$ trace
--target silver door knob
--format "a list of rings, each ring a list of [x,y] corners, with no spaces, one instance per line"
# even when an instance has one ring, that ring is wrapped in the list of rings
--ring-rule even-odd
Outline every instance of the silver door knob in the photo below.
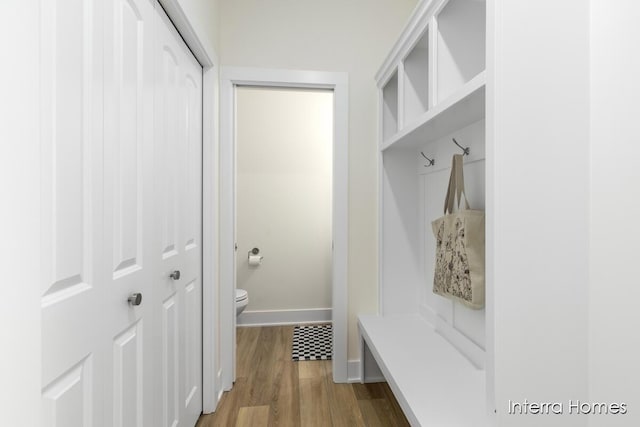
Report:
[[[128,299],[128,303],[133,306],[137,306],[141,304],[142,300],[142,294],[140,293],[134,293],[130,295]]]
[[[180,278],[180,271],[178,270],[176,270],[171,273],[170,273],[169,277],[174,280],[179,280]]]

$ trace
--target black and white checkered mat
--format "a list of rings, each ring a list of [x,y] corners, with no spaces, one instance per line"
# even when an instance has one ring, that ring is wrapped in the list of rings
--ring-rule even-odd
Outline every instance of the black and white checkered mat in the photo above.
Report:
[[[293,333],[292,356],[292,361],[313,360],[331,360],[332,354],[332,324],[326,325],[296,326]]]

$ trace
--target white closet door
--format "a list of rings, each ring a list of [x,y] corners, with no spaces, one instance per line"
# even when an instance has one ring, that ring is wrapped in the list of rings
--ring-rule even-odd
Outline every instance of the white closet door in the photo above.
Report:
[[[42,2],[41,24],[42,156],[43,179],[42,210],[42,313],[43,367],[42,378],[43,424],[53,426],[194,426],[202,407],[201,300],[201,69],[155,0],[54,0]],[[127,301],[134,294],[142,295],[140,305],[132,305]],[[182,273],[177,281],[167,277],[176,269]]]
[[[156,112],[155,119],[157,136],[155,140],[156,168],[160,173],[156,182],[156,218],[160,223],[157,255],[160,268],[154,286],[158,291],[159,324],[161,328],[156,346],[161,359],[162,426],[194,425],[202,409],[202,307],[201,278],[202,262],[201,235],[202,219],[201,215],[202,149],[202,70],[162,10],[158,8],[159,23],[157,27],[157,69]]]
[[[105,400],[105,426],[150,426],[157,425],[154,419],[154,360],[157,356],[153,350],[153,292],[152,281],[158,268],[153,255],[153,237],[155,233],[153,195],[155,170],[153,165],[154,115],[154,48],[155,15],[153,2],[149,0],[111,0],[105,3],[104,86],[104,239],[105,285],[107,290],[101,303],[105,323],[104,338],[108,340],[110,361],[105,373],[112,398]],[[136,294],[141,295],[141,303],[135,306],[128,303],[128,298]]]
[[[102,126],[103,61],[102,54],[103,2],[98,0],[52,0],[41,2],[40,28],[41,32],[41,116],[42,162],[42,271],[42,407],[43,425],[72,427],[91,426],[105,426],[103,402],[113,398],[111,383],[106,381],[104,373],[111,366],[111,354],[105,333],[107,320],[102,309],[111,290],[105,280],[102,217],[102,149],[103,145]]]
[[[46,267],[43,279],[43,425],[61,426],[154,426],[153,377],[152,326],[153,302],[151,285],[156,261],[152,255],[154,230],[153,193],[153,42],[155,14],[151,0],[116,0],[107,2],[85,0],[43,2],[42,25],[43,157],[43,259]],[[142,305],[130,305],[128,299],[134,293],[142,294]]]

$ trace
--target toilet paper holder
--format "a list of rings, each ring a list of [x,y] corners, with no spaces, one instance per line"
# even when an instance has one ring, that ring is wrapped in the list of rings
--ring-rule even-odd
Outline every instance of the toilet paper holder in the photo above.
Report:
[[[262,261],[263,257],[264,256],[258,256],[259,252],[260,252],[258,248],[253,248],[252,250],[248,251],[248,260],[249,266],[253,266],[256,267],[260,265]]]
[[[258,255],[260,252],[259,248],[255,247],[249,251],[248,252],[248,259],[252,256]],[[261,258],[262,260],[262,257]]]

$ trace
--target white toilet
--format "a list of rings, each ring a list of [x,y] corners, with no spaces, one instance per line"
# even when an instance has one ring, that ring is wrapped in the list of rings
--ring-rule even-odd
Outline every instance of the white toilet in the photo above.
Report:
[[[237,316],[241,314],[244,310],[246,307],[248,303],[248,294],[246,290],[242,289],[236,289],[235,299],[236,303],[236,314]]]

